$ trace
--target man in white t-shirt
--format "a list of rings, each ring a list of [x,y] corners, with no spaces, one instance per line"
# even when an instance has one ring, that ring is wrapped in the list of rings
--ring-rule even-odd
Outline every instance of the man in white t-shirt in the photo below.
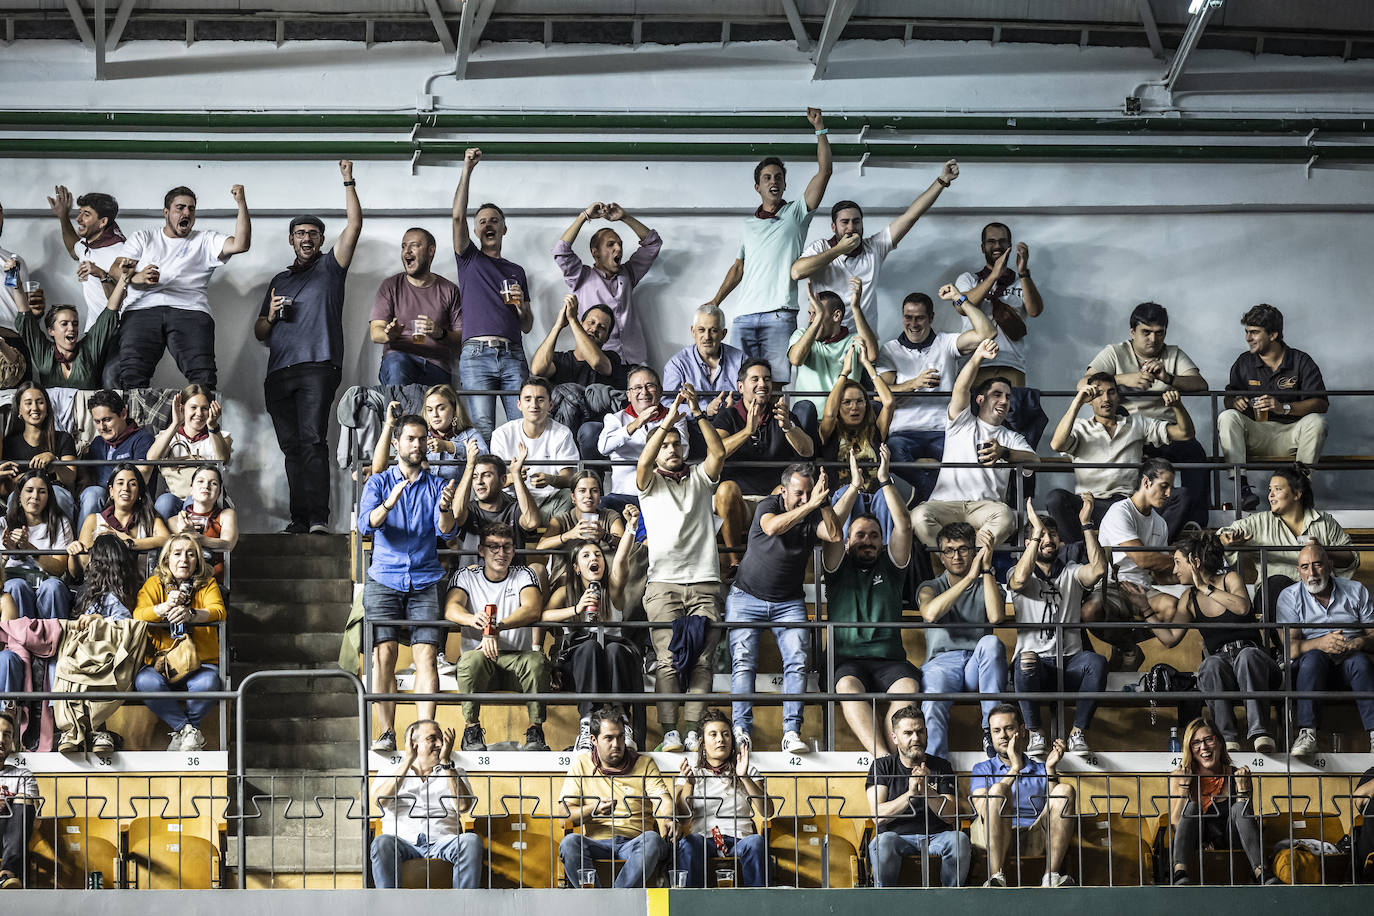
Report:
[[[552,403],[552,386],[545,378],[530,375],[522,384],[519,396],[520,418],[509,421],[494,430],[491,440],[491,452],[509,462],[516,460],[520,444],[528,450],[524,462],[534,466],[527,476],[527,484],[544,518],[550,519],[572,508],[569,492],[579,459],[576,442],[569,427],[550,418]]]
[[[1156,615],[1171,619],[1177,599],[1153,586],[1176,584],[1171,553],[1166,549],[1169,543],[1167,524],[1161,513],[1173,491],[1175,469],[1167,459],[1152,458],[1144,461],[1140,467],[1136,488],[1129,498],[1114,503],[1102,519],[1099,538],[1102,546],[1111,550],[1115,575],[1109,580],[1103,603],[1103,619],[1110,621],[1127,620],[1149,620]],[[1154,634],[1148,629],[1112,628],[1094,632],[1113,647],[1109,666],[1111,670],[1136,670],[1144,658],[1138,644]],[[1136,550],[1130,548],[1158,548]]]
[[[462,624],[462,653],[456,665],[455,676],[459,694],[483,693],[492,690],[510,690],[527,693],[546,693],[550,688],[548,658],[534,642],[537,624],[545,606],[535,573],[526,566],[515,566],[515,534],[508,524],[492,523],[483,528],[478,548],[481,564],[459,569],[450,579],[444,614],[448,620]],[[464,751],[487,750],[478,704],[470,701],[461,704],[466,724],[461,746]],[[545,705],[537,702],[527,704],[530,725],[525,732],[524,751],[548,751],[542,727],[545,716]]]
[[[934,302],[924,293],[912,292],[902,304],[903,334],[883,345],[878,362],[879,373],[894,394],[927,390],[951,391],[962,358],[968,356],[981,341],[995,338],[996,328],[978,306],[994,282],[991,275],[966,295],[948,283],[938,291],[943,299],[950,301],[957,314],[968,318],[973,327],[958,333],[938,333],[934,331]],[[902,463],[924,458],[941,459],[944,450],[947,403],[941,398],[902,397],[898,398],[887,441],[895,462]],[[935,484],[936,471],[899,468],[895,472],[914,487],[911,506],[928,498]]]
[[[159,230],[140,230],[126,242],[124,256],[134,259],[139,267],[130,284],[133,290],[124,304],[120,339],[119,388],[147,388],[165,349],[170,352],[187,381],[215,387],[217,383],[214,342],[214,326],[207,289],[213,272],[234,255],[248,251],[251,243],[251,221],[242,184],[230,188],[238,209],[234,234],[227,237],[211,230],[195,231],[197,199],[194,191],[185,187],[172,188],[164,197],[164,226]]]
[[[651,641],[656,657],[655,686],[658,693],[679,693],[679,674],[674,665],[671,622],[696,615],[707,621],[700,650],[690,667],[688,693],[706,693],[711,689],[715,652],[721,633],[713,624],[720,621],[723,607],[712,498],[724,465],[725,449],[718,432],[701,408],[696,391],[686,384],[678,392],[664,421],[651,433],[636,465],[636,480],[649,558],[643,605],[648,621],[665,625],[651,629]],[[678,725],[678,703],[659,702],[656,711],[664,736],[660,751],[696,750],[698,723],[706,707],[702,701],[686,704],[688,744],[684,744]],[[689,468],[685,461],[687,444],[678,430],[688,412],[705,442],[707,456],[701,464]]]
[[[1004,223],[992,222],[982,229],[981,248],[986,264],[980,271],[962,273],[955,281],[955,286],[965,294],[990,275],[995,276],[995,283],[981,306],[998,328],[996,339],[1000,353],[996,360],[984,366],[984,374],[974,381],[981,381],[994,374],[1007,378],[1014,387],[1024,387],[1026,383],[1026,348],[1027,320],[1043,313],[1043,300],[1030,274],[1028,246],[1024,242],[1015,244],[1016,267],[1014,272],[1006,266],[996,270],[995,264],[1012,248],[1011,230]],[[971,324],[966,317],[962,330],[971,329]]]
[[[831,152],[821,110],[808,107],[807,118],[816,130],[818,171],[808,184],[801,200],[785,201],[786,167],[778,157],[767,157],[754,168],[754,186],[761,204],[745,222],[738,255],[709,304],[717,306],[739,286],[737,315],[732,330],[746,357],[770,360],[774,379],[784,383],[790,379],[790,366],[785,357],[789,337],[796,328],[798,306],[796,285],[790,270],[802,250],[809,222],[823,197],[833,171]]]
[[[953,463],[977,463],[979,467],[942,467],[930,499],[912,512],[914,530],[924,545],[937,548],[939,530],[950,523],[966,522],[976,528],[978,547],[993,546],[1008,539],[1015,528],[1015,515],[1003,501],[1012,469],[1001,462],[1035,462],[1036,454],[1024,437],[1004,426],[1012,392],[1007,380],[997,375],[974,386],[973,381],[985,361],[997,357],[998,347],[994,340],[981,341],[955,380],[946,412],[947,422],[943,461]]]
[[[29,842],[38,809],[42,802],[37,783],[32,773],[27,767],[9,762],[8,757],[18,749],[19,734],[15,720],[9,713],[0,713],[0,889],[22,889]]]
[[[371,843],[370,860],[375,885],[379,888],[399,888],[402,862],[417,858],[442,859],[453,864],[453,888],[470,889],[480,887],[482,844],[477,833],[464,833],[460,816],[473,808],[476,800],[463,768],[454,766],[451,759],[455,735],[453,729],[443,729],[431,718],[415,721],[405,733],[406,754],[397,769],[388,776],[378,776],[373,784],[372,797],[375,809],[381,812],[383,827]]]
[[[871,327],[880,331],[876,286],[885,259],[899,244],[919,219],[959,175],[958,161],[950,160],[944,164],[939,176],[892,222],[870,236],[864,237],[863,213],[859,204],[851,200],[843,200],[833,205],[831,211],[832,237],[812,240],[792,266],[791,275],[794,280],[810,279],[815,291],[830,291],[844,296],[852,278],[863,283],[860,309]],[[846,316],[845,325],[851,332],[857,330],[853,316]]]

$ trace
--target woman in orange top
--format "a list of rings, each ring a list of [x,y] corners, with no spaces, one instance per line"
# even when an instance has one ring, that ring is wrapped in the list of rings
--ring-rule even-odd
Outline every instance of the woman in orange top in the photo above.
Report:
[[[1238,840],[1253,870],[1256,883],[1270,884],[1278,882],[1270,873],[1263,856],[1259,824],[1252,805],[1252,782],[1250,768],[1233,766],[1224,741],[1210,724],[1198,717],[1188,725],[1184,733],[1181,764],[1171,773],[1169,821],[1174,833],[1171,850],[1173,884],[1190,884],[1190,869],[1197,880],[1201,880],[1200,855],[1205,845],[1217,849],[1234,849]]]
[[[171,685],[149,664],[135,676],[135,689],[141,691],[185,690],[191,693],[218,690],[221,684],[218,668],[220,644],[217,628],[190,625],[225,620],[225,606],[218,582],[213,578],[195,537],[182,532],[169,538],[161,550],[155,574],[147,579],[139,592],[134,618],[150,622],[149,635],[153,653],[169,648],[182,631],[191,635],[202,665],[177,685]],[[149,700],[144,704],[172,729],[168,751],[198,751],[206,745],[198,724],[214,706],[216,701]]]

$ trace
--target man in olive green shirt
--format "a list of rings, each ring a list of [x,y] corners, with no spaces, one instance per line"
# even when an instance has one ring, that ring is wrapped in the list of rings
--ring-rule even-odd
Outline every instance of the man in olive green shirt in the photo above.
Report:
[[[920,672],[907,658],[900,630],[883,624],[902,621],[902,592],[911,556],[913,532],[911,518],[890,478],[888,446],[881,446],[877,480],[893,521],[892,537],[884,550],[881,527],[875,516],[865,513],[851,520],[846,541],[823,544],[823,561],[827,591],[827,615],[830,622],[856,622],[870,625],[861,627],[835,627],[829,648],[835,661],[835,686],[836,693],[888,693],[894,707],[909,701],[920,691]],[[841,702],[846,721],[865,749],[878,756],[896,752],[868,700]],[[852,484],[834,505],[838,518],[848,518],[858,493],[865,490],[863,474],[851,452],[850,464]]]

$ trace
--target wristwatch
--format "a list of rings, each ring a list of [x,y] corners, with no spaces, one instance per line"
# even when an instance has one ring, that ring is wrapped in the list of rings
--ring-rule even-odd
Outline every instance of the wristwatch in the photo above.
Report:
[[[1292,409],[1291,402],[1284,402],[1282,406],[1283,412],[1286,415],[1291,415]]]

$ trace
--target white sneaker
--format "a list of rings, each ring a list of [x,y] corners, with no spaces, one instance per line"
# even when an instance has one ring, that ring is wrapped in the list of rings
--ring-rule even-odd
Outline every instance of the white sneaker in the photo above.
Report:
[[[999,871],[989,876],[982,887],[994,887],[1007,888],[1007,882],[1003,872]]]
[[[195,726],[188,723],[184,730],[180,750],[184,752],[193,752],[202,750],[206,746],[206,742],[203,733]]]
[[[591,738],[590,723],[589,718],[583,718],[580,722],[579,734],[573,748],[574,752],[582,752],[591,750],[593,743]]]
[[[1276,744],[1272,736],[1265,734],[1260,734],[1254,737],[1254,749],[1257,753],[1268,754],[1274,753],[1276,749]]]
[[[672,729],[664,734],[659,750],[668,753],[680,753],[685,749],[678,729]]]
[[[1047,743],[1046,738],[1043,732],[1033,731],[1030,736],[1026,750],[1026,754],[1031,757],[1039,759],[1043,759],[1046,755],[1047,751]]]
[[[1072,877],[1066,873],[1047,872],[1042,879],[1041,887],[1058,887],[1071,886],[1074,882]]]
[[[742,747],[752,747],[752,741],[750,733],[741,727],[734,727],[733,734],[736,750]]]
[[[387,729],[378,738],[374,740],[370,746],[371,751],[379,753],[390,753],[396,751],[396,737],[393,729]]]
[[[1290,755],[1294,757],[1309,757],[1314,755],[1318,749],[1316,731],[1312,728],[1301,728],[1298,735],[1291,748]]]
[[[638,750],[632,727],[627,724],[624,727],[624,741],[627,749],[636,751]]]
[[[109,754],[114,752],[116,747],[113,735],[107,731],[101,730],[95,732],[92,739],[92,752],[98,754]]]
[[[168,752],[178,752],[182,750],[182,742],[185,731],[185,727],[169,733],[171,738],[167,748]]]
[[[800,736],[798,732],[794,731],[787,731],[784,735],[781,742],[781,748],[784,753],[793,754],[802,754],[810,751],[810,747]]]
[[[1084,733],[1075,729],[1070,733],[1067,743],[1067,752],[1083,756],[1091,752]]]
[[[689,731],[683,744],[685,749],[689,753],[696,753],[700,748],[700,734],[695,730]]]
[[[455,674],[456,668],[456,663],[449,661],[446,657],[445,653],[441,651],[437,653],[436,660],[437,673],[442,676],[451,676]]]

